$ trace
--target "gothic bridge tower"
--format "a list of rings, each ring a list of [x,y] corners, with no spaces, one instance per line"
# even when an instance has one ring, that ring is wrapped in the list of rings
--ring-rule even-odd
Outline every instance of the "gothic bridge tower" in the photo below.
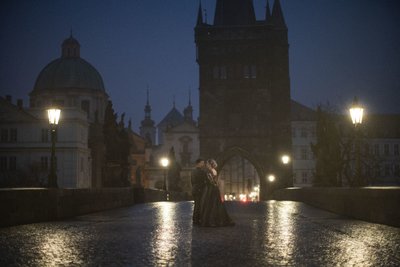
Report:
[[[213,24],[209,24],[203,20],[202,12],[200,4],[195,30],[196,58],[199,68],[199,80],[200,112],[199,121],[200,154],[204,157],[212,157],[217,159],[221,168],[232,157],[239,156],[249,161],[255,168],[260,178],[260,184],[261,198],[266,199],[272,188],[266,180],[266,176],[270,173],[276,174],[277,182],[273,188],[290,186],[292,182],[290,166],[286,166],[281,163],[280,159],[283,154],[291,154],[290,99],[290,89],[287,28],[284,19],[279,0],[275,0],[271,14],[268,1],[264,20],[256,20],[253,4],[253,0],[217,0]]]

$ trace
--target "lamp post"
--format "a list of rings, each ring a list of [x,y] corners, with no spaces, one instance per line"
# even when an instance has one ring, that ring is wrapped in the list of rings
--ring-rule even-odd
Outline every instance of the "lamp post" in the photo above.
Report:
[[[56,188],[58,187],[57,182],[57,178],[55,162],[55,143],[57,126],[60,118],[61,112],[61,110],[57,108],[51,108],[47,110],[50,127],[51,135],[51,144],[52,142],[51,149],[50,170],[49,176],[48,179],[48,187],[52,188]]]
[[[357,97],[354,97],[354,99],[352,105],[349,110],[351,119],[354,126],[355,143],[356,163],[356,164],[355,184],[360,185],[362,184],[361,177],[360,146],[360,136],[359,138],[360,130],[360,125],[362,124],[363,118],[364,108],[360,105],[359,105]]]
[[[163,157],[162,159],[161,157],[160,163],[161,165],[164,169],[164,173],[163,190],[165,190],[166,192],[167,188],[167,183],[166,179],[167,169],[169,165],[169,159],[165,157]]]

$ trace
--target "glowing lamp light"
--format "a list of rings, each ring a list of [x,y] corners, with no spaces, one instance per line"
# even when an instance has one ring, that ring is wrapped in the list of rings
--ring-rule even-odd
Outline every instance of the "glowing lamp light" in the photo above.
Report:
[[[160,163],[162,167],[168,167],[169,163],[169,159],[167,158],[161,158]]]
[[[283,155],[281,158],[283,164],[285,164],[285,165],[289,163],[290,161],[290,157],[287,155]]]
[[[273,182],[277,179],[276,178],[273,174],[269,174],[271,175],[267,175],[269,176],[267,177],[269,182]]]
[[[364,109],[359,105],[358,101],[359,100],[355,97],[352,104],[351,108],[349,110],[352,121],[354,125],[357,125],[362,123],[363,117],[363,113]]]
[[[54,125],[58,125],[59,119],[60,119],[61,111],[60,109],[56,108],[52,108],[47,110],[49,122],[49,124]]]

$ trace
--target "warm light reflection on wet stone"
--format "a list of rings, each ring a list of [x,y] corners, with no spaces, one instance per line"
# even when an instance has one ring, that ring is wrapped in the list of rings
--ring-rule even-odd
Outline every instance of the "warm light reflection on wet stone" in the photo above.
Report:
[[[0,228],[0,266],[230,266],[400,266],[400,229],[391,227],[344,218],[334,214],[316,209],[301,203],[286,201],[270,201],[257,203],[234,203],[226,202],[227,209],[236,224],[234,227],[212,228],[192,227],[191,219],[193,202],[162,202],[136,205],[131,207],[83,216],[64,221]]]

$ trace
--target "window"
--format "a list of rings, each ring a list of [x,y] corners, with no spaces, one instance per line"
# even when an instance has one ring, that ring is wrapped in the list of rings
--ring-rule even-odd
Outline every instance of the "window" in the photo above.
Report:
[[[378,156],[379,154],[379,144],[375,144],[374,147],[374,154]]]
[[[394,151],[393,152],[395,156],[398,156],[399,154],[399,144],[394,144]]]
[[[84,110],[89,116],[90,106],[90,101],[88,100],[83,100],[81,103],[81,109]]]
[[[301,148],[301,160],[307,160],[307,148]]]
[[[366,155],[369,155],[370,151],[370,149],[369,144],[365,144],[364,149]]]
[[[223,79],[223,80],[227,79],[227,70],[226,66],[214,66],[213,71],[213,78],[216,79]]]
[[[48,138],[49,134],[48,135],[49,131],[50,130],[43,128],[41,131],[41,141],[44,142],[48,142],[49,140],[49,136]]]
[[[11,156],[9,159],[9,170],[11,171],[15,171],[17,169],[16,166],[16,158],[15,156]]]
[[[394,175],[396,176],[400,176],[400,165],[399,164],[395,164],[394,167]]]
[[[1,129],[0,140],[2,142],[8,142],[8,129]]]
[[[81,158],[80,171],[83,172],[84,172],[84,159],[82,156]]]
[[[44,170],[48,170],[49,166],[48,161],[48,157],[43,156],[42,158],[41,156],[41,170],[46,171]]]
[[[307,172],[302,172],[302,183],[307,183],[308,181],[308,176]]]
[[[250,68],[250,76],[253,80],[254,79],[257,77],[256,69],[256,66],[255,65],[251,65]]]
[[[243,70],[243,75],[245,79],[255,79],[257,76],[257,72],[256,65],[244,65]]]
[[[296,172],[293,172],[293,183],[297,183],[296,176]]]
[[[385,164],[385,171],[384,175],[386,176],[390,176],[390,172],[391,166],[390,164]]]
[[[17,142],[17,129],[15,128],[11,128],[10,131],[10,142]]]
[[[1,156],[0,159],[0,170],[2,171],[6,171],[7,169],[7,157],[3,156]]]
[[[385,156],[389,156],[389,144],[384,144],[384,154]]]
[[[306,138],[307,138],[308,135],[307,130],[304,126],[302,129],[301,127],[301,137]]]
[[[296,129],[294,126],[292,129],[292,137],[295,138],[296,136]]]

